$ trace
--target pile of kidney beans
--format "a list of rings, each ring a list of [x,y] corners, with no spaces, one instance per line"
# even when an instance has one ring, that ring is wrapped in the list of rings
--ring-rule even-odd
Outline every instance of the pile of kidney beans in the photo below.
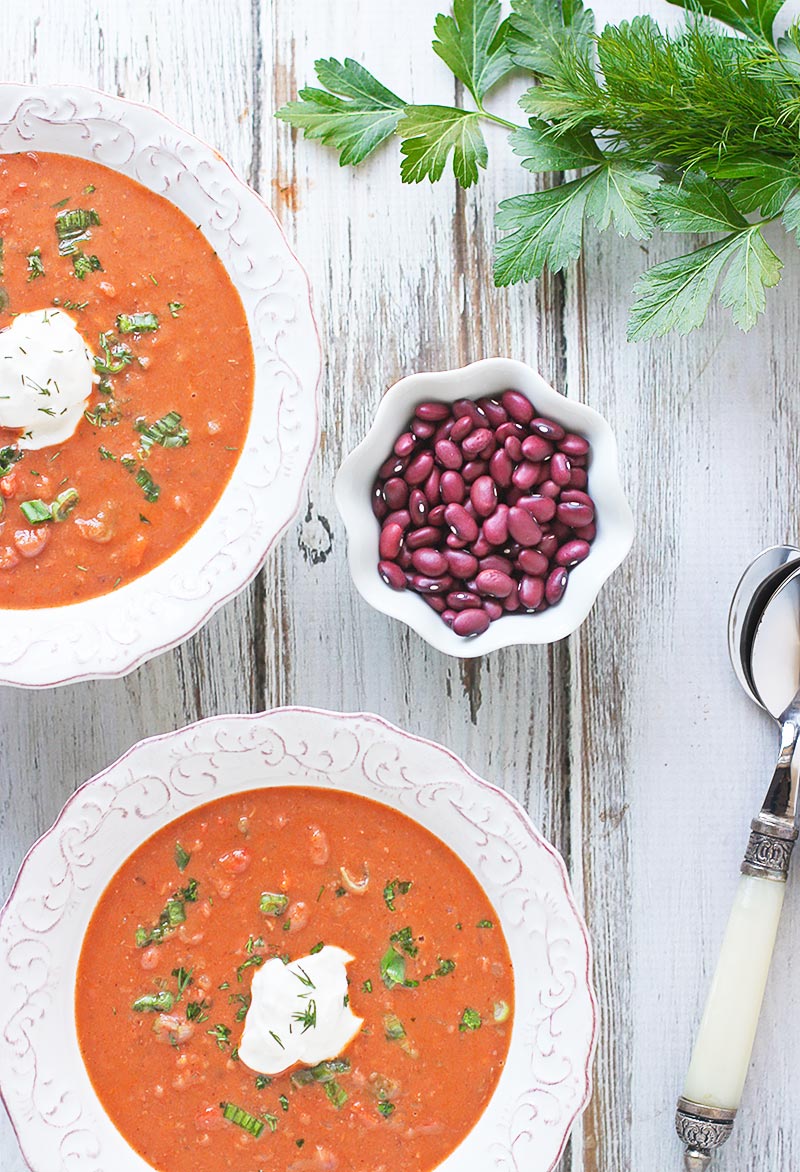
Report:
[[[421,403],[377,475],[371,506],[381,525],[378,570],[389,587],[417,592],[459,636],[481,635],[493,621],[513,612],[540,612],[562,600],[570,569],[587,557],[596,532],[594,503],[586,491],[590,445],[584,437],[567,432],[556,422],[538,416],[529,400],[519,392],[509,389],[497,398],[461,399],[451,405],[433,401]]]

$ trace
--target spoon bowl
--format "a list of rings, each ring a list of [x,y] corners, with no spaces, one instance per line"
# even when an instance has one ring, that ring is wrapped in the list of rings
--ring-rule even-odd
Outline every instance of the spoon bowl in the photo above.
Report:
[[[733,596],[729,613],[728,628],[728,643],[730,659],[737,678],[740,684],[754,702],[763,706],[752,678],[752,649],[755,633],[765,608],[775,592],[800,564],[800,548],[788,545],[776,545],[761,552],[749,565],[740,579]]]
[[[750,673],[756,700],[777,721],[783,723],[791,707],[800,704],[800,582],[800,568],[796,567],[777,587],[764,608],[753,635],[750,656]]]

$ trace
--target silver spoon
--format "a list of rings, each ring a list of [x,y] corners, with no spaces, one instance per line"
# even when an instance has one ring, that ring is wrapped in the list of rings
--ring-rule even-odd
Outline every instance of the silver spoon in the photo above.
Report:
[[[748,566],[738,584],[732,598],[728,623],[728,638],[729,654],[734,671],[741,686],[756,703],[760,702],[754,690],[750,670],[750,655],[755,631],[765,606],[776,589],[795,568],[800,560],[800,548],[788,545],[777,545],[763,551]]]
[[[800,568],[796,568],[773,590],[755,626],[745,673],[752,681],[754,698],[781,726],[781,746],[778,761],[759,815],[751,824],[752,831],[741,869],[742,874],[695,1045],[676,1119],[677,1131],[686,1145],[685,1166],[688,1172],[700,1172],[708,1167],[714,1150],[729,1138],[744,1086],[778,926],[792,850],[796,839],[797,781],[791,765],[800,736]]]

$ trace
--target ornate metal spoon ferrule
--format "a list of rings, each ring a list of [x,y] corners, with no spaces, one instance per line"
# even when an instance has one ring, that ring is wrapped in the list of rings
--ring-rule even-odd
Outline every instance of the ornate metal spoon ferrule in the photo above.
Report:
[[[710,1164],[713,1152],[724,1144],[730,1137],[736,1112],[706,1107],[681,1097],[677,1104],[676,1129],[681,1140],[686,1145],[685,1158],[685,1172],[703,1172]]]

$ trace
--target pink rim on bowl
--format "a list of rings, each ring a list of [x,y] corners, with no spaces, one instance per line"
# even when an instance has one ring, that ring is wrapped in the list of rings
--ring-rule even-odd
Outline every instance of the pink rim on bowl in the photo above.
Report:
[[[463,658],[476,657],[510,644],[548,644],[571,634],[587,617],[604,583],[625,558],[634,539],[634,521],[619,479],[616,440],[608,422],[592,408],[558,394],[535,370],[523,363],[505,358],[491,358],[451,371],[423,372],[404,378],[389,389],[379,404],[372,427],[362,442],[342,463],[335,484],[335,499],[348,534],[348,555],[353,581],[365,600],[378,610],[403,621],[440,651]],[[583,434],[591,443],[588,491],[595,501],[597,532],[587,559],[571,570],[566,591],[558,605],[540,613],[515,613],[493,622],[485,632],[473,638],[460,638],[416,593],[391,589],[381,578],[377,569],[380,526],[371,509],[371,495],[377,472],[419,404],[429,400],[451,403],[458,399],[498,395],[509,388],[523,393],[534,405],[538,414],[561,423],[567,430]]]
[[[31,610],[0,610],[0,683],[29,687],[43,687],[92,678],[117,678],[194,634],[218,608],[242,590],[259,571],[268,553],[299,511],[303,485],[319,438],[317,390],[321,366],[321,347],[312,311],[308,279],[269,207],[232,170],[218,153],[153,109],[96,91],[72,86],[33,87],[0,83],[0,153],[40,150],[67,154],[110,166],[170,200],[196,223],[220,257],[243,302],[255,355],[255,402],[245,447],[222,498],[197,533],[164,563],[115,592],[69,606]]]
[[[502,790],[481,779],[447,749],[396,728],[377,716],[287,707],[254,716],[218,716],[169,734],[143,741],[77,791],[52,827],[27,854],[0,920],[0,1090],[30,1169],[38,1172],[146,1172],[150,1167],[127,1145],[106,1116],[89,1081],[80,1056],[74,1020],[74,986],[81,943],[96,902],[122,861],[157,830],[196,805],[255,786],[293,785],[333,788],[373,798],[410,816],[449,845],[473,871],[497,910],[515,965],[516,1010],[509,1053],[496,1093],[471,1133],[439,1167],[441,1172],[550,1172],[562,1154],[572,1125],[589,1101],[598,1011],[591,983],[591,950],[562,859],[535,829],[522,807]]]

